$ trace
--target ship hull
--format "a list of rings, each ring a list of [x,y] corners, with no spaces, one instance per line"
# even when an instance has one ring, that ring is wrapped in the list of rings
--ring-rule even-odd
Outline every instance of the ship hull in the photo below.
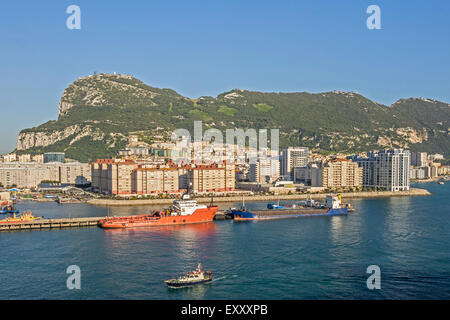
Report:
[[[348,208],[326,209],[304,208],[306,209],[279,210],[256,210],[254,211],[232,210],[233,215],[235,221],[265,220],[279,219],[294,218],[304,217],[321,216],[325,216],[348,215]]]
[[[217,212],[218,208],[216,205],[211,207],[197,209],[192,215],[184,215],[155,217],[147,215],[124,217],[117,217],[103,220],[99,222],[99,227],[106,229],[116,229],[140,227],[167,226],[212,222],[214,217]]]

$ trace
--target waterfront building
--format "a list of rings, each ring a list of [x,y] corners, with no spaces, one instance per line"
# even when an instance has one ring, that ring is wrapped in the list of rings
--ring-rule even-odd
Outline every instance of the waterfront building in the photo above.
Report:
[[[90,164],[85,163],[73,162],[68,163],[54,163],[59,169],[59,176],[58,181],[62,184],[68,184],[81,186],[86,185],[91,181],[91,168]]]
[[[113,159],[97,159],[91,166],[92,184],[92,188],[96,191],[100,193],[106,193],[111,194],[112,188],[111,190],[111,185],[109,182],[112,178],[109,170],[108,165],[113,163],[116,161]]]
[[[423,167],[412,167],[410,170],[410,179],[428,179],[437,177],[439,174],[439,167],[437,166],[425,166]]]
[[[136,169],[137,165],[135,162],[129,161],[122,161],[124,162],[119,162],[108,164],[107,169],[107,193],[111,194],[124,195],[130,195],[133,193],[132,186],[132,173],[134,169]]]
[[[425,173],[426,178],[434,178],[438,176],[438,167],[433,165],[429,166],[424,167]]]
[[[180,193],[188,189],[194,192],[231,191],[235,189],[235,169],[234,165],[225,163],[221,164],[199,165],[192,164],[186,165],[179,165],[169,162],[162,164],[157,164],[150,162],[131,160],[100,159],[92,164],[92,185],[93,189],[101,193],[123,196],[136,195],[147,195],[163,193]]]
[[[324,187],[333,189],[347,187],[361,187],[363,180],[363,168],[359,167],[358,163],[350,160],[340,159],[337,159],[323,163],[323,165],[311,168],[311,187]]]
[[[308,165],[309,176],[310,178],[309,184],[311,187],[314,183],[314,185],[319,185],[321,180],[322,180],[321,177],[319,168],[319,164],[315,163]]]
[[[363,169],[363,186],[390,191],[400,191],[409,190],[410,170],[410,153],[408,150],[398,149],[393,149],[389,150],[385,150],[372,152],[368,153],[368,158],[358,158],[357,161]]]
[[[316,163],[310,163],[306,166],[298,167],[293,168],[294,174],[293,181],[296,183],[302,183],[305,185],[311,185],[312,175],[314,168],[318,168],[318,164]],[[315,175],[318,172],[314,172]]]
[[[132,171],[131,175],[132,187],[132,193],[140,195],[150,194],[155,193],[176,193],[180,192],[179,183],[179,173],[177,168],[144,168],[140,167]]]
[[[426,152],[412,152],[411,155],[411,165],[414,166],[421,167],[425,167],[427,164],[428,156]]]
[[[87,183],[91,180],[90,165],[76,162],[64,164],[59,162],[46,163],[28,162],[24,163],[15,161],[17,162],[3,163],[0,164],[0,183],[6,187],[16,186],[19,188],[36,188],[43,181],[50,181],[78,185]]]
[[[8,163],[7,165],[3,164],[0,168],[0,184],[6,187],[31,188],[36,188],[42,181],[47,180],[52,181],[56,181],[58,176],[58,172],[57,168],[51,168],[47,166],[43,166],[15,165],[15,163]]]
[[[293,168],[306,166],[308,162],[308,148],[298,148],[288,147],[290,148],[283,149],[281,155],[281,173],[283,176],[293,178]]]
[[[446,166],[442,165],[443,166],[438,166],[438,175],[448,175],[450,172],[450,166]]]
[[[44,153],[43,157],[44,163],[55,162],[65,163],[65,153],[63,152],[51,152],[47,153]]]
[[[375,171],[376,163],[374,159],[368,158],[361,158],[357,160],[356,160],[359,165],[363,170],[363,180],[362,182],[363,186],[374,186],[375,184]]]
[[[285,177],[289,176],[292,180],[294,176],[293,168],[297,167],[305,167],[308,163],[308,148],[304,147],[290,147],[283,150],[281,157],[281,174]]]
[[[217,191],[215,192],[233,191],[235,188],[235,165],[225,162],[223,164],[201,165],[196,165],[190,168],[188,172],[188,180],[190,185],[195,192],[208,192]]]
[[[425,179],[426,177],[425,171],[424,168],[416,167],[411,167],[410,170],[410,179]]]
[[[293,181],[296,183],[302,183],[307,184],[311,179],[311,169],[307,166],[304,166],[300,167],[295,167],[293,170]]]
[[[254,163],[250,163],[249,177],[249,181],[253,182],[262,183],[270,183],[276,180],[280,177],[280,162],[278,157],[264,157],[259,159]]]

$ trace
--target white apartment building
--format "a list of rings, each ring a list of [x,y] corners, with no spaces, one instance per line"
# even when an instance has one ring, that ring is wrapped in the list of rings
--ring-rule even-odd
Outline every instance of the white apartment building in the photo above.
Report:
[[[315,167],[311,168],[311,187],[343,188],[341,187],[361,187],[363,179],[363,169],[357,163],[350,160],[338,159],[333,160],[323,164],[319,167]]]
[[[250,182],[264,183],[268,183],[272,182],[276,180],[280,177],[280,162],[278,157],[266,157],[258,159],[255,163],[250,164],[249,177]]]
[[[363,186],[383,189],[389,191],[400,191],[409,190],[411,156],[409,150],[397,149],[390,150],[383,150],[369,153],[369,157],[364,159],[357,160],[359,165],[363,167]]]
[[[304,147],[290,147],[283,150],[281,158],[281,174],[285,177],[290,177],[292,180],[294,175],[293,169],[296,167],[305,167],[308,163],[308,148]]]
[[[421,167],[425,167],[427,164],[428,156],[426,152],[412,152],[411,155],[411,165],[414,166]]]
[[[16,186],[19,188],[35,188],[43,181],[56,181],[61,183],[78,184],[84,184],[91,180],[91,174],[90,165],[76,162],[68,163],[53,162],[47,163],[28,162],[24,163],[18,162],[11,162],[7,163],[0,163],[0,184],[6,187]]]

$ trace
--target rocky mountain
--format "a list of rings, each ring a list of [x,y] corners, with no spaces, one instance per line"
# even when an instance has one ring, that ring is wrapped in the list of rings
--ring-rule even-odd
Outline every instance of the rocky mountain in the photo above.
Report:
[[[171,130],[178,128],[192,129],[194,120],[202,120],[205,127],[213,127],[223,130],[227,128],[280,128],[280,146],[296,145],[307,146],[322,153],[341,152],[357,152],[388,147],[400,147],[442,153],[448,157],[450,153],[450,104],[422,98],[401,99],[389,107],[376,103],[354,92],[344,92],[336,91],[313,94],[304,92],[292,93],[266,93],[235,89],[215,97],[187,98],[170,89],[154,88],[129,75],[98,74],[77,79],[64,91],[58,106],[58,120],[53,120],[34,128],[23,130],[19,133],[16,153],[38,153],[52,151],[65,151],[68,157],[83,161],[89,161],[99,157],[112,156],[126,144],[128,134],[139,134],[143,140],[150,142],[155,139],[168,138]]]

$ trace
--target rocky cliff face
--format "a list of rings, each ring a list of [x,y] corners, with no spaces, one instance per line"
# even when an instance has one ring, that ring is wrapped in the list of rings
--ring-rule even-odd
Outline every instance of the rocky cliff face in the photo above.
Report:
[[[84,126],[76,125],[68,127],[61,131],[45,132],[23,132],[19,133],[17,145],[17,150],[25,150],[35,148],[45,147],[53,145],[61,141],[68,139],[68,144],[71,145],[85,137],[90,137],[94,141],[101,141],[105,138],[105,134],[100,130],[89,125]]]
[[[24,132],[19,133],[17,144],[17,150],[26,150],[31,148],[42,147],[46,147],[54,144],[71,136],[80,132],[81,130],[79,125],[74,125],[68,127],[61,131],[43,132],[36,131]]]

